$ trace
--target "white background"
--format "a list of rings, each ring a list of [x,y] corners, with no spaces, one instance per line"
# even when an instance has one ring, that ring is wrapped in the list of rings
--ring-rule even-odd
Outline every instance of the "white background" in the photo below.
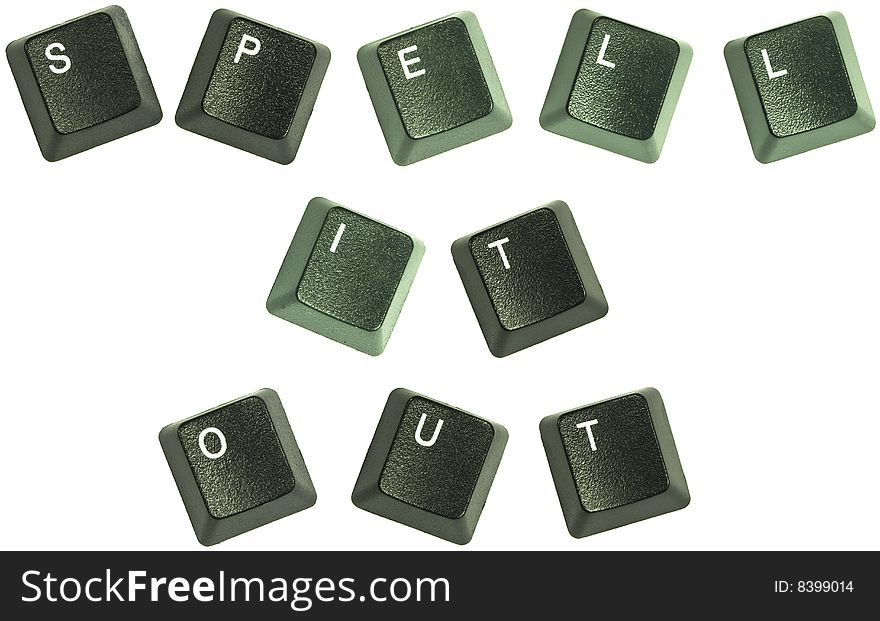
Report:
[[[317,506],[228,541],[216,549],[455,549],[459,547],[353,507],[349,496],[388,393],[395,387],[409,388],[506,425],[511,438],[470,549],[878,549],[877,371],[880,252],[876,192],[879,131],[770,165],[760,165],[752,155],[721,51],[726,41],[837,8],[847,17],[868,89],[880,105],[879,10],[872,3],[741,1],[731,4],[607,0],[587,8],[690,42],[696,52],[660,162],[647,165],[542,131],[537,119],[571,15],[581,4],[435,1],[320,2],[251,1],[228,8],[329,45],[333,57],[296,162],[285,167],[179,129],[172,118],[215,2],[125,2],[165,114],[162,124],[52,165],[42,160],[9,70],[0,79],[0,132],[3,136],[0,223],[0,378],[2,505],[0,547],[20,549],[199,549],[157,439],[159,428],[265,386],[278,390],[317,488]],[[318,194],[398,227],[424,240],[428,250],[387,350],[375,359],[270,316],[263,305],[307,201]],[[402,169],[390,159],[354,57],[360,45],[461,9],[474,10],[481,23],[515,119],[511,130]],[[448,251],[454,239],[555,199],[569,202],[611,306],[606,318],[504,359],[489,355]],[[578,541],[567,535],[537,430],[541,417],[649,385],[661,390],[693,498],[687,509]],[[80,0],[9,3],[0,26],[4,43],[100,7]]]

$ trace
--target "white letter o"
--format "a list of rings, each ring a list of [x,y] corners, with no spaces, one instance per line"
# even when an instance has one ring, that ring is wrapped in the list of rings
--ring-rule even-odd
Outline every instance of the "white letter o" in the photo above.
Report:
[[[208,459],[217,459],[223,456],[227,450],[227,442],[225,436],[218,428],[212,427],[208,427],[201,431],[198,437],[198,444],[201,451]],[[205,436],[210,433],[214,433],[217,437],[220,443],[220,447],[219,451],[213,453],[209,451],[205,443]]]

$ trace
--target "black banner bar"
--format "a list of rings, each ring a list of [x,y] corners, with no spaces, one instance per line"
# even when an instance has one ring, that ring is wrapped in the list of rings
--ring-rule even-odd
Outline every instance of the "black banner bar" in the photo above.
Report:
[[[184,618],[231,619],[252,612],[260,619],[338,619],[359,615],[387,619],[448,619],[455,615],[527,618],[533,615],[568,613],[583,615],[613,614],[627,618],[638,611],[668,617],[688,613],[716,615],[805,612],[848,617],[847,613],[874,609],[880,597],[880,576],[876,553],[759,552],[753,553],[532,552],[364,553],[328,552],[241,552],[26,552],[4,553],[0,570],[2,610],[17,613],[13,618],[59,618],[68,614],[85,614],[90,619],[117,619],[128,611],[150,612],[169,619]]]

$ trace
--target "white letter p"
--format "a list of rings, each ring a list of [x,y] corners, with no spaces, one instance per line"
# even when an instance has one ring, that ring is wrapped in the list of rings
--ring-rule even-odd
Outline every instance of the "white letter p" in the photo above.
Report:
[[[256,38],[246,34],[244,34],[241,39],[233,63],[238,64],[243,54],[255,56],[259,53],[261,46],[260,41]],[[253,47],[248,47],[248,43],[253,44]]]

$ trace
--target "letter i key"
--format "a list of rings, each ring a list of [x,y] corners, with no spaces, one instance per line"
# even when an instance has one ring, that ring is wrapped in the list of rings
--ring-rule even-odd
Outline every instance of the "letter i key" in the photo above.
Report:
[[[312,331],[371,355],[378,355],[383,352],[402,308],[424,252],[424,246],[417,238],[323,198],[318,197],[309,202],[268,297],[266,306],[270,313]]]

